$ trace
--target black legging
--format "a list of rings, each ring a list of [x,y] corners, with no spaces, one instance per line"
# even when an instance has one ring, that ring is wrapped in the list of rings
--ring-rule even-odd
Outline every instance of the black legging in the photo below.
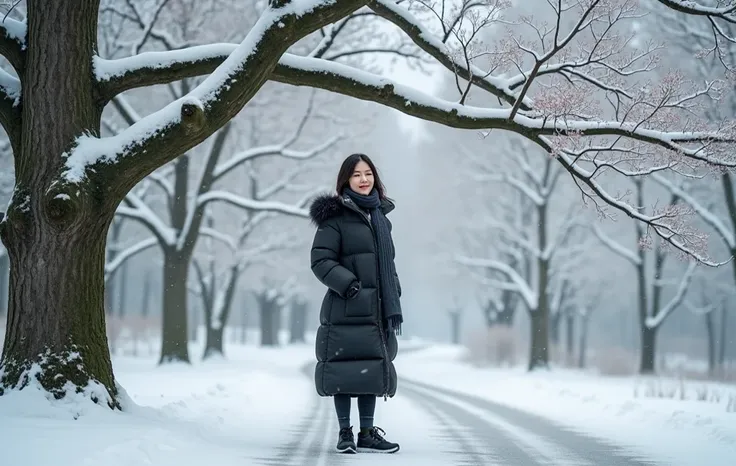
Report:
[[[357,400],[361,429],[368,429],[373,427],[375,409],[376,405],[376,397],[373,395],[358,395]],[[340,394],[334,396],[334,402],[340,429],[350,427],[351,396]]]

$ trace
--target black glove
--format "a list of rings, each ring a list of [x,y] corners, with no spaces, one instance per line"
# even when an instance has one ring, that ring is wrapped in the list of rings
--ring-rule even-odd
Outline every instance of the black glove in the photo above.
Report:
[[[362,287],[361,282],[356,280],[357,281],[353,281],[346,292],[346,295],[347,299],[353,299],[357,296],[360,291]]]

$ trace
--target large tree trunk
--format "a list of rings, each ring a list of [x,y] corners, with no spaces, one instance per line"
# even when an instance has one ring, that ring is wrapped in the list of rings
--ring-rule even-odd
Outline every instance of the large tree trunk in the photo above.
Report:
[[[172,362],[190,362],[188,350],[187,289],[189,267],[191,256],[188,250],[182,251],[177,251],[173,249],[164,249],[163,288],[162,333],[160,364]]]
[[[96,46],[98,2],[49,2],[41,0],[29,0],[26,56],[23,83],[21,139],[15,142],[16,182],[12,203],[0,232],[10,257],[10,273],[8,323],[1,364],[4,374],[0,383],[0,391],[13,387],[22,388],[35,382],[28,371],[33,363],[39,363],[41,372],[35,377],[44,389],[61,399],[67,392],[98,381],[107,391],[107,399],[99,400],[92,394],[93,400],[119,407],[105,329],[104,294],[105,245],[108,229],[118,201],[107,198],[105,190],[85,180],[73,185],[63,179],[65,157],[61,155],[69,149],[76,138],[85,133],[99,134],[101,107],[96,101],[90,66]]]

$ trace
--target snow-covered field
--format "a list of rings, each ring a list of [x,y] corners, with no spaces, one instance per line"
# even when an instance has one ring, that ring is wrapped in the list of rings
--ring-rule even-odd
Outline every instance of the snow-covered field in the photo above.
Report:
[[[465,349],[456,347],[435,345],[427,350],[408,355],[397,362],[397,371],[406,378],[478,396],[502,404],[535,413],[574,430],[630,447],[646,456],[661,459],[668,465],[736,465],[736,386],[707,382],[655,378],[645,379],[634,377],[596,377],[576,371],[557,369],[551,372],[537,372],[530,374],[522,368],[502,369],[475,368],[463,363]],[[681,388],[685,391],[685,400],[681,399]]]
[[[40,466],[103,465],[107,466],[160,465],[302,465],[299,459],[288,457],[296,451],[304,450],[302,461],[311,453],[330,452],[334,443],[336,424],[329,400],[316,401],[312,380],[304,374],[305,365],[314,361],[313,345],[309,344],[267,349],[251,346],[229,345],[228,359],[157,368],[155,357],[116,357],[114,361],[118,381],[126,392],[124,414],[75,400],[49,401],[38,390],[28,389],[0,397],[0,464]],[[412,380],[479,396],[509,406],[531,411],[577,430],[627,445],[645,457],[662,459],[662,465],[736,465],[736,413],[727,411],[724,403],[635,397],[635,379],[604,379],[566,371],[528,375],[520,369],[477,369],[462,363],[461,348],[434,346],[400,356],[396,365],[405,382],[405,394],[388,403],[378,402],[377,422],[389,432],[389,437],[402,443],[401,453],[380,460],[391,465],[450,465],[458,461],[458,446],[439,434],[444,428],[407,394]],[[378,460],[371,454],[351,458],[350,463],[373,464]],[[310,462],[316,466],[334,464],[327,453]],[[422,347],[424,342],[405,342],[401,348]],[[736,388],[712,385],[716,389],[736,394]],[[310,426],[304,435],[299,433],[299,425]],[[201,354],[200,348],[192,347],[192,355]],[[539,464],[560,464],[553,461]]]

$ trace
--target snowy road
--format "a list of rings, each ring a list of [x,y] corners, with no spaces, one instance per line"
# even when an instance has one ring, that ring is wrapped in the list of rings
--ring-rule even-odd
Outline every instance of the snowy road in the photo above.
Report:
[[[548,421],[530,414],[481,399],[401,378],[399,391],[396,397],[387,403],[379,401],[376,416],[377,424],[386,430],[388,439],[401,443],[401,451],[393,455],[381,455],[381,464],[429,466],[549,466],[553,465],[576,466],[652,466],[656,463],[637,458],[621,449],[564,429]],[[338,428],[331,398],[320,398],[315,396],[306,416],[284,435],[285,440],[272,457],[256,459],[258,464],[270,466],[335,466],[351,464],[375,464],[377,458],[374,454],[341,455],[333,452]],[[313,369],[311,364],[302,370],[311,379]],[[353,418],[357,420],[357,410],[353,406]]]

